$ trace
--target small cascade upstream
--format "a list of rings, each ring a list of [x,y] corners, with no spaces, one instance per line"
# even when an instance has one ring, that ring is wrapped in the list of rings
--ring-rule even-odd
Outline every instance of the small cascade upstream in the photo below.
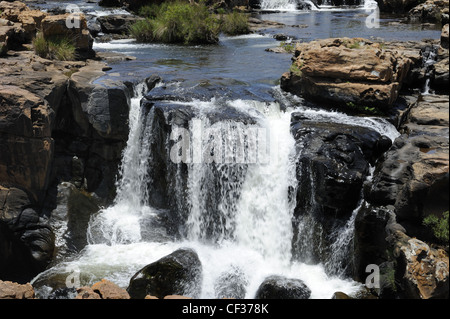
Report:
[[[261,10],[274,11],[309,11],[332,10],[339,9],[343,7],[350,6],[358,7],[366,9],[376,8],[378,6],[375,0],[344,0],[340,1],[326,0],[314,0],[316,1],[308,0],[260,0],[260,6]]]

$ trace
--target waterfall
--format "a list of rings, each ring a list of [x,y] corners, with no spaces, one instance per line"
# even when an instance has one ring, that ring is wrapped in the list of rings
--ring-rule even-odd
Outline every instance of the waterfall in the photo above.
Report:
[[[148,164],[151,159],[149,144],[149,136],[151,132],[151,126],[147,125],[146,118],[141,112],[140,102],[142,98],[146,87],[144,82],[135,86],[133,99],[131,99],[129,115],[129,135],[127,143],[122,155],[122,163],[119,172],[119,177],[116,183],[116,197],[112,206],[102,210],[91,219],[87,235],[90,244],[105,243],[113,245],[121,243],[136,242],[140,241],[140,219],[147,215],[152,215],[152,210],[148,203],[148,191],[146,186],[149,177],[148,170]]]
[[[423,66],[425,69],[425,81],[422,92],[420,93],[423,95],[427,95],[431,94],[430,89],[431,74],[433,71],[433,66],[436,62],[437,58],[437,48],[434,46],[428,46],[423,50],[422,51],[422,60]]]

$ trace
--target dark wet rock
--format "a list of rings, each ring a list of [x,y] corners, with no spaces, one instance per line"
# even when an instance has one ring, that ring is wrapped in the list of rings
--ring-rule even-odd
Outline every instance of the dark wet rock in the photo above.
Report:
[[[157,261],[146,266],[136,273],[131,279],[127,291],[132,299],[144,299],[146,295],[152,295],[161,298],[168,295],[186,295],[194,298],[199,296],[201,287],[202,269],[201,263],[196,253],[191,249],[179,249],[171,254],[164,257]]]
[[[0,274],[3,279],[15,281],[22,283],[29,281],[32,277],[47,267],[53,255],[55,240],[54,234],[46,219],[42,217],[34,210],[26,193],[15,188],[7,189],[0,186],[0,199],[2,203],[0,207]]]
[[[376,0],[376,1],[381,12],[394,13],[405,13],[407,12],[419,4],[422,0],[393,0],[395,1],[389,0]]]
[[[300,113],[293,113],[291,123],[291,130],[297,142],[297,149],[299,166],[297,179],[306,185],[300,185],[297,200],[299,210],[306,209],[300,205],[308,197],[301,193],[310,189],[311,181],[307,182],[308,176],[312,176],[316,189],[314,202],[322,207],[322,211],[332,216],[349,214],[355,208],[359,198],[363,183],[369,171],[369,165],[374,163],[391,145],[390,139],[369,128],[329,122],[327,119],[313,120],[309,119]]]
[[[283,277],[283,276],[274,275],[266,278],[257,290],[255,298],[258,299],[308,299],[311,294],[310,290],[302,280]]]
[[[342,226],[359,204],[364,184],[369,173],[369,169],[392,144],[390,139],[367,127],[336,123],[326,118],[320,118],[311,119],[300,112],[292,114],[291,125],[291,131],[296,141],[296,154],[297,158],[296,173],[298,184],[296,192],[296,201],[294,225],[293,253],[297,257],[310,262],[324,262],[328,259],[329,250],[334,230]],[[313,252],[304,249],[304,240],[311,240],[317,248]],[[307,227],[308,231],[302,233],[298,232],[299,227]],[[306,233],[311,233],[310,239]]]
[[[143,20],[143,18],[132,15],[120,14],[115,15],[101,16],[97,18],[97,20],[101,27],[101,31],[106,34],[110,33],[117,34],[128,34],[130,26],[140,20]]]

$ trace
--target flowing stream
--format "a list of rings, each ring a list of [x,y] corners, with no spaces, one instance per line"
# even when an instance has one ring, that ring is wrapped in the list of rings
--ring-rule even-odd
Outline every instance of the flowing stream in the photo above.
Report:
[[[66,279],[66,284],[89,285],[105,277],[126,289],[130,279],[138,270],[181,247],[192,247],[200,257],[203,276],[201,298],[233,297],[240,298],[253,298],[260,284],[267,276],[275,274],[302,279],[311,290],[311,298],[330,298],[336,290],[354,295],[362,285],[341,275],[339,271],[329,272],[328,268],[341,268],[350,247],[357,208],[335,238],[333,254],[327,263],[314,264],[292,257],[294,197],[289,195],[297,186],[295,171],[297,162],[294,139],[290,132],[291,112],[304,112],[308,117],[352,125],[369,127],[392,139],[398,137],[398,132],[385,119],[351,116],[338,112],[307,108],[301,99],[282,92],[277,82],[282,73],[289,69],[290,56],[264,52],[265,48],[277,46],[271,35],[280,30],[268,30],[267,33],[233,37],[222,37],[218,46],[185,46],[149,44],[138,44],[131,40],[119,40],[95,44],[95,50],[115,51],[136,56],[137,60],[113,64],[110,73],[119,73],[137,79],[156,73],[162,75],[164,85],[177,85],[177,96],[187,96],[195,90],[225,88],[232,93],[228,97],[206,96],[202,99],[178,100],[169,102],[196,108],[203,125],[211,125],[204,114],[223,105],[255,119],[256,125],[241,125],[236,122],[232,129],[227,121],[217,130],[225,145],[232,145],[231,136],[240,137],[250,146],[259,143],[257,154],[250,163],[224,162],[214,167],[214,175],[209,164],[192,162],[187,165],[187,189],[172,189],[177,194],[187,194],[186,219],[180,227],[184,229],[181,237],[173,237],[159,220],[165,212],[150,206],[148,185],[153,177],[150,167],[154,156],[150,147],[154,110],[145,111],[140,102],[145,93],[144,84],[135,85],[135,95],[131,101],[129,117],[130,134],[124,152],[117,185],[117,195],[113,204],[91,217],[87,233],[88,245],[80,252],[37,276],[35,282],[59,274]],[[279,13],[270,14],[262,18],[291,22],[325,21],[333,14],[333,22],[342,33],[357,33],[364,18],[355,14],[355,9],[339,12],[331,12],[313,6],[314,16],[308,16],[302,11],[284,16]],[[295,0],[262,0],[262,9],[294,9]],[[308,31],[297,31],[297,37],[307,39],[329,36],[318,24],[310,24]],[[241,289],[230,294],[225,289],[230,276],[237,279]],[[308,239],[307,224],[304,228],[304,251],[318,250]],[[413,37],[413,30],[398,28],[391,36]],[[44,284],[38,293],[45,297],[52,289]],[[209,189],[216,189],[218,194],[213,200],[207,194]],[[346,28],[342,26],[353,19],[359,23]],[[283,31],[294,32],[290,26]],[[371,35],[375,30],[366,30]]]

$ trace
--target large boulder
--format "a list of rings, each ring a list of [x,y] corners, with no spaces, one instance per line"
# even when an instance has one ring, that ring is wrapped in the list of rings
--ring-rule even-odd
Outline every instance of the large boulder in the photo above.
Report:
[[[281,84],[283,89],[292,93],[303,96],[312,100],[329,102],[339,106],[347,107],[358,106],[364,108],[373,107],[380,108],[385,111],[390,108],[397,99],[403,80],[407,74],[412,60],[402,56],[395,51],[383,49],[380,44],[361,38],[335,38],[314,41],[297,45],[295,52],[295,57],[289,73],[283,74]]]
[[[199,297],[201,290],[202,268],[201,263],[195,251],[191,249],[178,249],[172,253],[146,266],[137,272],[131,279],[127,290],[131,298],[136,299],[143,299],[148,295],[152,295],[161,299],[168,295],[184,295],[192,297]]]
[[[273,275],[268,277],[262,282],[257,291],[255,298],[258,299],[308,299],[311,295],[311,291],[303,281],[299,279],[289,278],[277,275]]]

